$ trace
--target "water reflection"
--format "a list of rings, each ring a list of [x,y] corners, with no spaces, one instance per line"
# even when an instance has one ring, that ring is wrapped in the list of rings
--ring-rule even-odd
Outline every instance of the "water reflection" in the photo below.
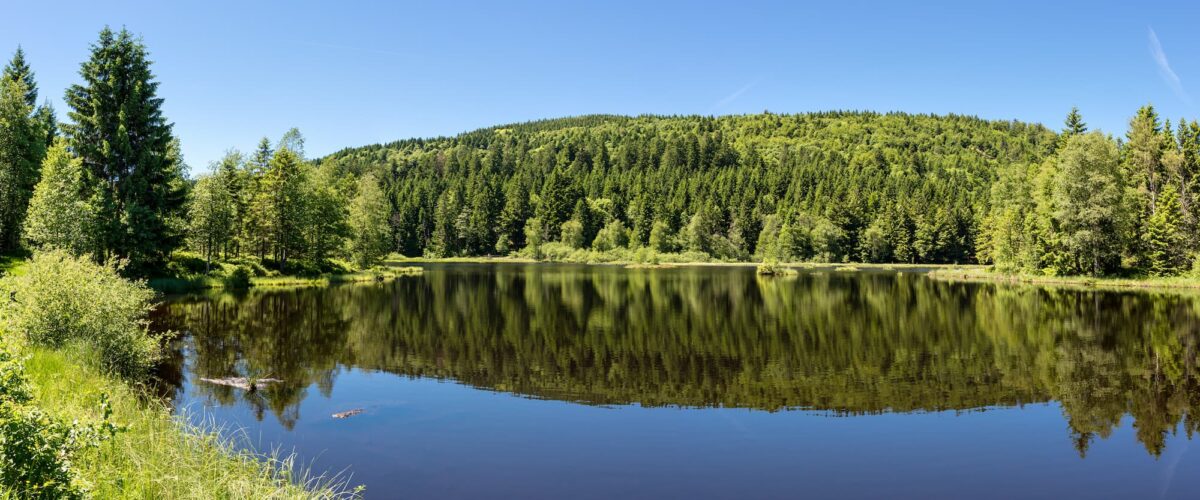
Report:
[[[1106,438],[1126,415],[1132,416],[1138,439],[1152,456],[1162,454],[1168,432],[1195,432],[1200,401],[1196,363],[1200,301],[1196,297],[941,283],[916,274],[816,272],[792,278],[761,278],[744,268],[695,268],[638,270],[604,267],[516,265],[431,266],[427,273],[384,284],[194,296],[169,301],[156,315],[156,323],[190,333],[180,341],[168,378],[218,405],[245,404],[291,428],[299,417],[298,406],[312,388],[330,395],[340,370],[352,367],[418,377],[450,378],[476,387],[589,404],[639,404],[643,406],[742,407],[773,411],[795,408],[823,410],[840,415],[975,409],[1059,400],[1076,448],[1082,457],[1096,437]],[[200,376],[275,377],[285,382],[253,393],[197,382]]]

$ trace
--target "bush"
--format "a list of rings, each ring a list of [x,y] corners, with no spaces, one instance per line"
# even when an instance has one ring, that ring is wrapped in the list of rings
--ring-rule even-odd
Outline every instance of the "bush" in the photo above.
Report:
[[[166,265],[166,275],[176,277],[198,274],[204,274],[206,267],[206,261],[196,253],[180,251],[172,254]]]
[[[629,243],[629,232],[621,221],[615,219],[599,231],[593,243],[593,248],[602,252],[612,250],[621,247],[627,247]]]
[[[142,378],[160,357],[160,340],[149,333],[146,317],[152,307],[153,292],[141,281],[130,281],[120,277],[121,263],[95,264],[86,257],[76,258],[63,251],[55,250],[36,253],[27,264],[25,275],[0,279],[0,300],[9,301],[0,314],[9,331],[21,335],[31,343],[55,347],[75,342],[86,344],[96,351],[105,369],[129,378]]]
[[[250,288],[251,284],[251,272],[244,266],[239,266],[223,279],[223,284],[225,288],[238,290]]]

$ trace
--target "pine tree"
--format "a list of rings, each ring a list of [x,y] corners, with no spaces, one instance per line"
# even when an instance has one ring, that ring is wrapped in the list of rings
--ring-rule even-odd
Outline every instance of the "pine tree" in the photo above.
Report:
[[[31,116],[32,108],[27,104],[25,83],[21,80],[3,79],[0,83],[0,252],[12,252],[20,247],[21,231],[28,209],[28,205],[40,175],[40,166],[45,154],[44,136],[40,124]]]
[[[543,186],[541,193],[540,202],[537,209],[537,214],[547,232],[546,236],[550,241],[558,238],[562,223],[570,218],[574,207],[581,195],[578,189],[573,183],[569,173],[560,169],[556,169],[550,173]]]
[[[1164,180],[1162,163],[1163,145],[1161,134],[1162,130],[1158,115],[1152,106],[1148,105],[1140,108],[1129,124],[1125,146],[1125,168],[1133,187],[1139,190],[1145,199],[1144,203],[1153,211],[1158,191]]]
[[[24,86],[24,99],[27,106],[32,109],[36,106],[38,94],[38,90],[33,72],[26,61],[24,52],[22,48],[18,46],[12,58],[0,76],[6,81],[21,82]]]
[[[244,160],[241,153],[235,150],[230,150],[212,168],[222,188],[228,196],[232,209],[229,234],[221,246],[226,258],[231,254],[236,256],[241,254],[243,238],[243,228],[246,222],[249,205],[245,187],[247,182],[245,169],[243,166]]]
[[[71,122],[62,127],[72,151],[81,158],[93,185],[97,187],[95,198],[100,220],[100,242],[105,253],[129,258],[130,264],[127,270],[135,274],[151,273],[182,242],[182,235],[172,220],[178,218],[184,206],[185,195],[178,155],[172,152],[172,127],[162,115],[163,100],[157,96],[158,84],[153,75],[145,46],[125,29],[116,34],[106,27],[92,46],[89,60],[81,65],[80,73],[83,83],[70,86],[66,94]]]
[[[1146,246],[1151,273],[1157,276],[1169,276],[1178,274],[1187,264],[1186,240],[1181,227],[1182,212],[1174,186],[1165,186],[1158,200],[1158,206],[1147,222],[1147,229],[1145,233]]]
[[[274,152],[267,137],[262,137],[254,153],[244,165],[243,177],[245,181],[242,191],[243,202],[246,207],[246,213],[239,231],[243,244],[247,246],[246,250],[255,254],[261,259],[265,258],[271,245],[271,235],[263,229],[269,227],[272,203],[270,197],[264,189],[264,177],[270,166],[270,162]]]
[[[301,247],[303,242],[302,225],[305,213],[304,198],[304,171],[299,158],[289,149],[281,149],[272,156],[268,169],[263,176],[262,187],[266,225],[264,227],[269,237],[274,259],[281,269],[287,265],[288,261]]]
[[[1084,123],[1077,107],[1072,107],[1064,122],[1065,126],[1062,132],[1062,134],[1067,136],[1083,134],[1088,130],[1086,123]]]

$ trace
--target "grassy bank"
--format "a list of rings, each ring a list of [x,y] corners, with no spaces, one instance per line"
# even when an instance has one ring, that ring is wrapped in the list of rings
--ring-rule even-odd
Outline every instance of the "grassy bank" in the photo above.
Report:
[[[250,277],[249,287],[293,287],[326,286],[331,284],[378,281],[384,281],[404,275],[419,274],[422,269],[415,267],[390,267],[367,271],[323,274],[311,277],[278,275],[274,276]],[[181,293],[230,287],[230,283],[224,276],[208,275],[189,277],[152,278],[147,282],[150,287],[162,293]]]
[[[1081,276],[1050,276],[1023,274],[1007,274],[996,272],[989,267],[980,266],[954,267],[933,270],[928,274],[931,278],[949,281],[1014,283],[1036,285],[1107,289],[1174,289],[1178,290],[1193,289],[1200,289],[1200,279],[1187,276],[1163,277],[1104,277],[1100,278]]]
[[[182,293],[224,288],[239,289],[254,287],[292,287],[323,286],[340,283],[383,281],[402,275],[420,273],[421,269],[413,267],[377,266],[367,269],[357,269],[348,262],[336,259],[326,259],[320,266],[305,262],[290,262],[283,266],[268,259],[262,260],[255,257],[242,257],[208,263],[193,252],[179,251],[173,254],[160,274],[149,279],[147,284],[156,291],[163,293]]]
[[[101,418],[97,402],[102,394],[107,394],[113,411],[111,420],[127,429],[97,448],[85,451],[74,464],[96,498],[337,498],[353,496],[337,478],[305,476],[291,459],[236,451],[234,439],[188,425],[171,415],[163,403],[143,397],[136,388],[103,374],[78,348],[56,351],[40,348],[27,348],[26,374],[33,386],[34,401],[47,412],[64,420],[95,421]]]

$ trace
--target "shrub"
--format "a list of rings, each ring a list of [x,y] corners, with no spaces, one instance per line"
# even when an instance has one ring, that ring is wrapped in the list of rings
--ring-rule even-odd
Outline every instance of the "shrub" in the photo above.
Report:
[[[146,317],[152,306],[153,293],[144,282],[126,280],[120,276],[121,263],[96,264],[85,257],[77,259],[64,251],[54,250],[34,254],[27,265],[26,274],[0,279],[0,300],[12,301],[2,309],[0,320],[7,324],[9,331],[23,335],[28,342],[54,347],[77,342],[86,344],[95,350],[105,369],[129,378],[141,378],[160,357],[160,340],[149,333]]]
[[[206,268],[206,260],[197,254],[190,252],[180,251],[172,254],[166,265],[166,275],[177,277],[204,273]]]
[[[593,243],[593,248],[599,251],[608,251],[620,247],[627,247],[629,243],[629,232],[621,221],[615,219],[599,231]]]
[[[250,288],[251,282],[251,272],[244,266],[239,266],[223,279],[223,283],[226,288],[238,290]]]

